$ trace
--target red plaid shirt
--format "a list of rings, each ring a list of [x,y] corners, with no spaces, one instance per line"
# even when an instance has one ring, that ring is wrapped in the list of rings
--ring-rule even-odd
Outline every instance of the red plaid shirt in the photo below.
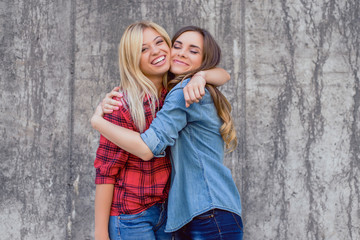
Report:
[[[122,214],[136,214],[150,207],[156,203],[167,200],[170,184],[171,165],[167,153],[166,157],[156,158],[149,161],[144,161],[120,148],[101,135],[99,145],[94,163],[96,170],[95,184],[114,184],[114,192],[110,215],[115,216]],[[106,114],[104,118],[109,121],[120,126],[139,132],[133,121],[129,110],[126,105],[110,114]],[[146,124],[146,130],[149,126],[153,119],[150,108],[149,101],[145,98],[144,105]],[[166,90],[164,89],[159,100],[159,107],[155,110],[157,111],[162,107],[166,94]]]

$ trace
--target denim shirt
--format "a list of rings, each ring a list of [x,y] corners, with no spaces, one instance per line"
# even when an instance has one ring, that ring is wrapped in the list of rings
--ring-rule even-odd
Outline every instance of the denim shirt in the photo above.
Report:
[[[164,156],[166,147],[171,145],[171,161],[172,165],[171,184],[168,202],[168,217],[166,227],[166,232],[172,232],[179,229],[189,222],[195,217],[212,209],[216,208],[226,210],[241,215],[241,205],[240,196],[229,169],[223,165],[224,151],[224,142],[219,132],[222,122],[218,115],[211,96],[207,89],[204,97],[197,103],[192,104],[189,108],[185,108],[185,102],[183,93],[183,89],[190,79],[186,79],[181,83],[177,84],[168,94],[162,109],[158,112],[156,117],[151,124],[148,130],[141,134],[141,137],[156,157]]]

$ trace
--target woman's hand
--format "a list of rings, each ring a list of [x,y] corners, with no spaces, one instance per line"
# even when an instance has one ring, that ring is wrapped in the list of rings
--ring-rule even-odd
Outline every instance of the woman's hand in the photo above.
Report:
[[[195,74],[184,88],[183,91],[186,104],[186,107],[188,107],[194,102],[198,103],[202,98],[205,94],[205,89],[206,81],[204,77],[204,71],[203,73],[202,71]]]
[[[110,93],[106,94],[105,98],[101,101],[101,104],[102,110],[105,114],[107,113],[111,113],[115,110],[119,110],[119,106],[122,106],[121,98],[123,97],[122,93],[119,92],[120,87],[115,87]],[[118,100],[114,100],[113,97],[116,97],[117,99]]]

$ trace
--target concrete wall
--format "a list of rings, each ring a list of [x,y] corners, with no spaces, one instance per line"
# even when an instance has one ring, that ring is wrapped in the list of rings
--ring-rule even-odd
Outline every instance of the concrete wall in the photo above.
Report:
[[[232,81],[221,88],[232,104],[240,142],[237,151],[227,156],[225,162],[232,172],[242,197],[246,239],[256,240],[269,239],[331,239],[360,239],[360,84],[359,80],[360,56],[360,4],[358,0],[199,0],[155,1],[137,0],[133,1],[57,0],[1,0],[0,5],[0,100],[0,128],[2,140],[0,150],[0,238],[8,240],[93,239],[94,171],[92,164],[100,135],[91,129],[89,119],[101,98],[119,82],[117,59],[117,45],[126,25],[142,19],[153,20],[166,28],[171,35],[182,26],[193,24],[206,28],[215,36],[223,51],[222,66],[232,74]]]

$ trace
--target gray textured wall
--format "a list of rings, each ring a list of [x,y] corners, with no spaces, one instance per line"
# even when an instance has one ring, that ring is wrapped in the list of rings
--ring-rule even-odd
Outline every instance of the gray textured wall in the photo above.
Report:
[[[100,136],[89,126],[89,119],[97,103],[119,80],[117,61],[117,44],[127,24],[143,19],[153,20],[166,28],[171,35],[182,26],[193,24],[206,28],[211,31],[223,49],[222,65],[232,74],[232,81],[221,88],[233,105],[240,143],[236,151],[226,158],[226,165],[230,167],[242,197],[246,239],[256,240],[269,239],[312,239],[351,240],[360,239],[360,84],[359,79],[360,57],[360,0],[198,0],[150,1],[144,0],[122,1],[0,0],[0,77],[1,95],[0,129],[2,139],[0,147],[0,239],[42,240],[57,239],[93,239],[94,171],[92,164]]]

